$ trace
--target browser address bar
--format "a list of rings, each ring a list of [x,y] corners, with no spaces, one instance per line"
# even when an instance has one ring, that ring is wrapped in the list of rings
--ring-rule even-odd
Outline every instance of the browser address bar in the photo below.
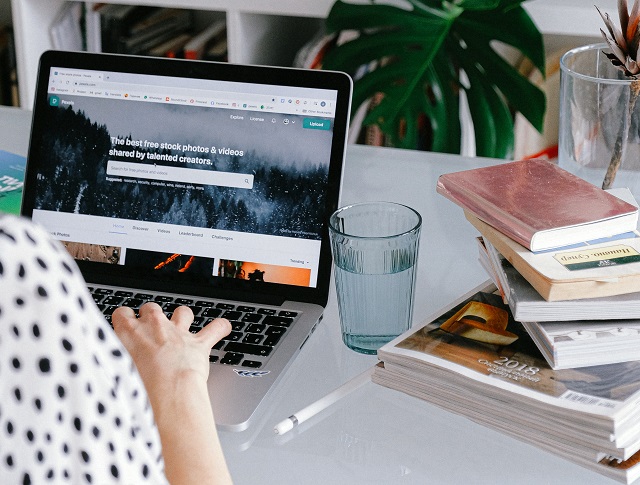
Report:
[[[173,182],[189,183],[203,185],[210,185],[248,189],[252,189],[254,179],[253,175],[209,170],[195,169],[157,165],[153,164],[144,164],[109,160],[107,163],[107,175],[158,180]]]

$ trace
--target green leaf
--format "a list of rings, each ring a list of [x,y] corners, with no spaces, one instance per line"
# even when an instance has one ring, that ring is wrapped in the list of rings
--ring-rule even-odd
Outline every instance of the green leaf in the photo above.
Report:
[[[406,10],[388,5],[366,4],[353,4],[338,0],[333,5],[327,17],[325,24],[329,33],[344,30],[356,30],[377,29],[392,26],[400,26],[404,28],[412,28],[426,31],[443,22],[448,23],[454,18],[461,14],[462,10],[453,6],[448,9],[436,9],[425,6],[424,9]]]
[[[461,133],[459,114],[459,92],[463,84],[466,89],[477,142],[477,153],[489,156],[509,156],[513,148],[513,124],[510,108],[519,111],[538,128],[542,127],[545,104],[544,94],[494,51],[494,41],[507,44],[522,52],[544,74],[544,47],[541,34],[521,5],[522,0],[407,0],[410,7],[405,9],[373,2],[352,4],[337,0],[326,22],[331,31],[349,30],[357,32],[357,38],[336,47],[323,59],[323,68],[342,70],[355,76],[353,97],[354,113],[360,105],[379,93],[384,93],[383,100],[366,116],[365,123],[377,123],[396,146],[419,147],[433,150],[459,152]]]
[[[464,60],[472,59],[476,60],[476,64],[483,67],[483,78],[497,87],[504,95],[511,106],[521,113],[538,131],[542,131],[546,106],[545,95],[539,88],[530,82],[500,56],[490,49],[481,47],[481,43],[467,45],[467,54],[462,56]],[[465,66],[470,65],[466,62]]]
[[[494,15],[490,12],[466,12],[458,18],[455,28],[456,35],[474,42],[478,39],[482,39],[486,42],[493,40],[500,41],[519,50],[532,61],[535,66],[544,74],[545,70],[545,59],[542,35],[524,9],[519,6],[509,10],[501,16]]]

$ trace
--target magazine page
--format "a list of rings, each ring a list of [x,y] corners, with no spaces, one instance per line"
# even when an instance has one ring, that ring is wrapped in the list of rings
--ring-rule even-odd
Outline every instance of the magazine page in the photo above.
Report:
[[[636,412],[633,408],[640,400],[640,361],[575,369],[552,370],[524,328],[514,320],[507,305],[502,303],[500,296],[492,294],[496,287],[492,285],[484,290],[472,292],[435,318],[416,329],[412,329],[384,346],[378,353],[380,359],[406,363],[422,363],[452,371],[477,384],[517,394],[514,399],[529,398],[556,409],[590,415],[590,419],[611,421],[611,432],[616,433],[617,423]]]
[[[20,211],[23,184],[24,180],[24,172],[26,164],[26,157],[9,152],[0,150],[0,213],[8,213],[18,215]]]

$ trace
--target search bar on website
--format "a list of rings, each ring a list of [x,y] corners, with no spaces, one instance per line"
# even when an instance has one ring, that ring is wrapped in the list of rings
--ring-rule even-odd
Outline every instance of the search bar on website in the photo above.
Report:
[[[158,180],[170,182],[176,182],[239,188],[248,189],[253,189],[254,175],[236,173],[207,170],[182,168],[151,164],[144,164],[109,160],[107,164],[107,175],[112,176]]]

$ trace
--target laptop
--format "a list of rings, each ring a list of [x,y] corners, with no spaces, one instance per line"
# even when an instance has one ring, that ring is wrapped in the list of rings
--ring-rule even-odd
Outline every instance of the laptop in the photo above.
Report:
[[[211,350],[210,395],[219,428],[240,432],[250,426],[251,418],[319,323],[328,297],[331,269],[327,219],[338,203],[350,108],[352,84],[346,73],[78,52],[47,51],[40,58],[21,212],[49,230],[72,253],[106,319],[119,304],[136,308],[149,299],[160,303],[168,314],[179,304],[191,306],[196,317],[190,331],[196,332],[217,315],[230,319],[234,328],[231,335]]]

